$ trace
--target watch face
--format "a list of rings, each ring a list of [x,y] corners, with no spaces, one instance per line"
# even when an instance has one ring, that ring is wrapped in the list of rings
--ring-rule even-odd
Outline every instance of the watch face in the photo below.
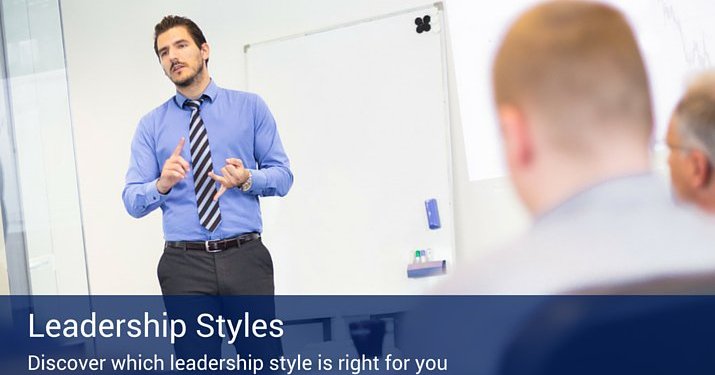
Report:
[[[249,173],[249,177],[240,187],[243,192],[247,191],[251,188],[252,184],[252,177]]]

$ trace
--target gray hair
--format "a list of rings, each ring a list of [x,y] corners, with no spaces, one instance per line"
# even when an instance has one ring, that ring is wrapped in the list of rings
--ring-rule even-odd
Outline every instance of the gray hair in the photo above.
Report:
[[[679,135],[687,142],[694,143],[712,159],[715,155],[715,71],[702,74],[696,77],[689,86],[685,94],[678,103],[673,114],[673,120],[679,124]]]

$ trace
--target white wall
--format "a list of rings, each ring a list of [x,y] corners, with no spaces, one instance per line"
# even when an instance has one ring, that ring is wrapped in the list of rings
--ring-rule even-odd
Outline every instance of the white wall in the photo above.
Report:
[[[464,107],[461,113],[463,121],[469,173],[472,181],[507,174],[503,162],[490,85],[492,60],[500,41],[510,22],[537,0],[502,0],[486,9],[483,3],[469,0],[448,0],[448,6],[451,11],[450,24],[454,49],[457,90],[461,98],[468,98],[472,104]],[[711,51],[715,51],[715,30],[708,15],[715,11],[712,0],[675,1],[671,0],[602,0],[620,9],[629,20],[636,34],[650,78],[656,126],[655,139],[662,142],[672,109],[682,94],[686,80],[704,69],[712,67]]]
[[[242,45],[433,3],[422,0],[374,0],[346,1],[327,0],[155,1],[131,0],[120,2],[109,1],[61,0],[69,85],[91,292],[95,294],[159,293],[155,269],[162,250],[161,217],[159,210],[140,220],[133,219],[125,212],[121,198],[132,135],[140,117],[172,95],[175,89],[163,74],[152,49],[153,26],[167,13],[189,16],[202,28],[211,46],[210,71],[215,80],[224,87],[240,89],[244,87]],[[457,256],[462,260],[510,237],[524,226],[525,218],[504,178],[469,183],[453,75],[450,71],[453,130],[453,149]]]

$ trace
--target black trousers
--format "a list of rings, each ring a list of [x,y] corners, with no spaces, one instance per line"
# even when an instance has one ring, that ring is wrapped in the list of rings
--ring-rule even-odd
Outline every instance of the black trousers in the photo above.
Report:
[[[217,253],[210,253],[205,251],[166,247],[158,265],[157,272],[163,295],[274,295],[273,265],[271,255],[259,237],[238,247],[233,247]]]
[[[157,272],[168,316],[173,319],[182,319],[187,325],[186,336],[177,339],[174,347],[178,358],[200,358],[206,354],[210,358],[220,358],[222,338],[216,335],[207,338],[197,336],[196,331],[204,328],[199,326],[197,318],[202,314],[211,314],[214,318],[221,314],[224,318],[236,320],[244,318],[244,314],[249,311],[251,320],[262,319],[269,323],[275,317],[273,265],[270,253],[259,238],[242,245],[214,253],[196,250],[187,250],[180,248],[166,247],[158,265]],[[245,357],[264,358],[267,366],[268,358],[276,358],[283,354],[280,338],[267,337],[242,337],[234,343],[238,354]]]

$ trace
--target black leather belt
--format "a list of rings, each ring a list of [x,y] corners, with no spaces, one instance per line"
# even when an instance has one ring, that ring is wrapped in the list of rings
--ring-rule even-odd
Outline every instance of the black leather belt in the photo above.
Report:
[[[197,250],[209,252],[209,253],[220,252],[232,247],[239,247],[249,242],[260,238],[260,234],[256,233],[248,233],[237,237],[228,239],[207,241],[165,241],[165,248],[169,247],[187,250]]]

